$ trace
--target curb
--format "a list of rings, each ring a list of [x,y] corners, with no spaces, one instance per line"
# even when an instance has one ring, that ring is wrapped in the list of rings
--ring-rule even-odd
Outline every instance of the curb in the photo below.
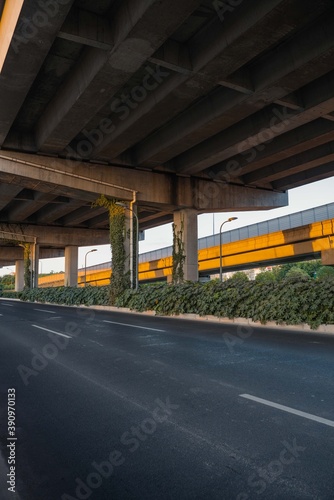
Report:
[[[189,314],[170,315],[166,316],[157,314],[153,310],[141,312],[135,311],[128,308],[123,308],[112,306],[106,306],[98,305],[92,306],[80,305],[78,306],[74,305],[58,304],[46,302],[29,302],[31,303],[49,305],[62,307],[81,308],[130,314],[137,315],[155,316],[159,317],[186,320],[206,322],[226,324],[248,327],[285,330],[290,331],[295,331],[315,333],[321,333],[334,334],[334,324],[324,325],[320,325],[317,329],[313,329],[307,324],[290,325],[286,324],[278,324],[272,321],[265,324],[258,323],[246,318],[236,318],[232,319],[223,317],[208,316],[201,316],[197,314]],[[0,300],[13,300],[21,302],[20,299],[11,299],[1,298]]]
[[[307,324],[290,325],[284,324],[278,324],[272,321],[265,324],[259,323],[246,318],[237,318],[231,319],[223,317],[207,316],[201,316],[197,314],[189,314],[191,313],[184,314],[163,316],[158,314],[154,311],[148,311],[140,312],[132,310],[128,308],[120,308],[113,306],[89,306],[90,309],[102,310],[106,311],[124,313],[137,314],[151,316],[155,316],[167,318],[179,319],[206,322],[218,323],[260,328],[287,330],[317,333],[325,333],[334,334],[334,325],[320,325],[317,329],[313,329]],[[88,307],[86,306],[78,306],[81,307]]]

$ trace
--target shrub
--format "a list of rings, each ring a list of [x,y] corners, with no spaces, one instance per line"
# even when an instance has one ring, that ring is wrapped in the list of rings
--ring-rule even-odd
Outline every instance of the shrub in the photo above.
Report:
[[[128,289],[116,299],[116,306],[129,308],[141,312],[147,310],[153,310],[162,315],[168,315],[186,313],[195,313],[203,316],[208,315],[232,318],[242,317],[263,323],[273,321],[279,324],[294,324],[307,323],[313,328],[317,328],[321,324],[334,324],[334,276],[315,280],[298,272],[291,272],[282,280],[278,281],[264,280],[249,281],[242,278],[228,280],[222,283],[216,280],[205,283],[186,282],[182,284],[172,285],[163,284],[141,286],[138,291]],[[88,287],[78,288],[65,287],[27,290],[19,293],[20,298],[24,300],[55,303],[69,305],[109,305],[109,287]]]

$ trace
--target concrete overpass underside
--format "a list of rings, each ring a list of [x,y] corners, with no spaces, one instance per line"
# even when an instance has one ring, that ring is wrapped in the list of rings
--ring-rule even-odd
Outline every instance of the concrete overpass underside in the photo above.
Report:
[[[41,251],[62,249],[73,245],[105,243],[109,240],[107,213],[90,205],[101,194],[129,202],[136,198],[140,229],[145,229],[171,221],[182,212],[188,228],[187,247],[195,247],[197,241],[194,214],[215,211],[269,209],[288,204],[288,189],[334,175],[334,6],[332,0],[129,0],[15,0],[0,0],[0,230],[11,232],[22,231],[38,238]]]

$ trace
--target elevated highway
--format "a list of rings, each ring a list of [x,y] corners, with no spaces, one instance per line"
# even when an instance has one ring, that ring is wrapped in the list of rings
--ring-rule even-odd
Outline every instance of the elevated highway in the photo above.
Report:
[[[333,203],[241,228],[223,233],[222,258],[224,272],[233,271],[310,259],[321,258],[324,265],[334,265],[334,203]],[[141,254],[139,261],[139,281],[144,282],[160,280],[166,280],[172,275],[172,247],[167,247],[162,249]],[[219,234],[199,239],[198,244],[198,269],[200,277],[219,273],[220,259]],[[108,285],[110,280],[110,263],[106,263],[87,268],[87,283],[93,286]],[[64,286],[64,274],[60,273],[41,278],[38,286]],[[80,287],[84,285],[84,271],[80,270],[78,283]],[[266,233],[270,229],[275,232]]]
[[[186,278],[197,279],[197,215],[204,212],[267,209],[287,205],[289,189],[332,176],[334,172],[334,8],[332,0],[223,0],[46,0],[0,0],[0,231],[26,234],[35,237],[38,251],[56,250],[67,254],[68,269],[76,269],[75,249],[85,236],[87,244],[96,239],[108,241],[108,214],[101,208],[92,208],[92,203],[101,194],[131,203],[138,211],[140,230],[174,220],[176,225],[185,220]],[[67,271],[67,281],[76,282],[75,272]]]

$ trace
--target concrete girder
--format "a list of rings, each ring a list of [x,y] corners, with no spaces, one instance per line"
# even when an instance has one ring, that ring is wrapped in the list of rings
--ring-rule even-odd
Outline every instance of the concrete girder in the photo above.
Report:
[[[193,73],[193,69],[192,64],[189,53],[188,46],[175,41],[176,40],[168,39],[148,60],[151,62],[165,68],[170,69],[176,72],[186,75],[190,75]]]
[[[83,222],[88,221],[99,215],[106,212],[106,208],[99,208],[90,206],[88,207],[83,207],[76,210],[70,214],[65,216],[62,221],[63,226],[70,226],[77,225]]]
[[[93,13],[82,10],[73,7],[57,35],[60,38],[96,48],[111,51],[113,44],[113,40],[112,33],[109,21],[105,16],[100,16]]]
[[[291,175],[306,170],[326,164],[330,162],[334,162],[334,142],[331,142],[306,151],[282,161],[274,163],[269,166],[259,169],[242,177],[243,182],[247,185],[255,184],[259,182],[272,182],[287,176],[287,174]]]
[[[140,68],[145,62],[162,44],[199,4],[199,0],[169,0],[153,1],[139,0],[135,3],[125,0],[120,3],[119,9],[113,20],[112,28],[113,47],[110,52],[100,50],[93,48],[87,48],[84,55],[74,70],[63,85],[62,89],[48,105],[36,128],[36,143],[39,148],[45,151],[64,149],[97,112],[101,108],[109,102],[115,94],[127,81],[130,75]]]
[[[43,213],[38,214],[36,220],[37,224],[49,224],[65,216],[77,208],[85,205],[76,201],[70,201],[61,205],[56,205],[48,207],[41,212]]]
[[[23,260],[23,248],[19,246],[0,246],[0,261],[4,261],[11,262],[18,260]],[[39,257],[41,259],[64,257],[64,249],[58,249],[40,248]]]
[[[177,157],[173,162],[176,171],[182,173],[193,174],[206,169],[220,161],[230,158],[247,150],[252,146],[256,146],[271,140],[275,137],[316,119],[334,110],[334,71],[306,86],[301,90],[305,109],[301,111],[288,110],[277,106],[269,106],[227,130],[222,132],[203,142]]]
[[[9,222],[16,222],[21,221],[26,219],[49,203],[53,201],[57,196],[47,193],[36,193],[33,201],[18,202],[17,206],[10,210],[9,218]]]
[[[302,171],[298,173],[273,182],[272,185],[274,189],[281,189],[286,190],[300,186],[320,180],[333,176],[334,176],[334,163],[332,160],[330,163],[324,164],[308,170]]]
[[[6,205],[12,201],[15,197],[22,189],[23,188],[14,185],[0,184],[0,210],[1,210],[6,207]]]
[[[287,195],[266,190],[254,189],[242,186],[224,184],[198,178],[190,178],[166,173],[142,171],[120,167],[112,167],[99,165],[98,169],[91,163],[70,162],[54,158],[15,153],[11,160],[4,159],[4,155],[0,155],[0,172],[15,174],[42,183],[46,182],[81,192],[87,191],[94,201],[101,193],[112,198],[116,198],[128,201],[133,199],[134,187],[137,194],[137,201],[139,205],[144,204],[167,211],[173,211],[177,209],[190,208],[203,212],[215,210],[240,209],[273,208],[288,204]]]
[[[0,246],[0,261],[14,262],[15,261],[19,260],[23,260],[24,257],[23,252],[23,248],[19,246],[14,246],[8,247],[4,246]]]
[[[0,145],[2,145],[31,87],[42,64],[50,49],[55,38],[69,11],[74,0],[70,0],[57,4],[56,14],[48,16],[41,8],[39,0],[24,1],[20,15],[23,22],[17,23],[11,43],[5,58],[1,73],[1,78],[2,88],[0,96],[0,107],[1,111],[0,122]],[[38,13],[46,16],[47,22],[34,22],[35,17]],[[6,8],[13,9],[17,3],[6,1]],[[12,78],[19,73],[19,78]]]
[[[28,224],[23,225],[0,223],[0,231],[12,232],[16,233],[23,229],[23,234],[29,237],[36,237],[39,245],[59,247],[63,248],[67,246],[103,245],[109,243],[109,230],[103,230],[76,228],[68,228],[51,226],[40,226]]]
[[[109,227],[109,219],[107,211],[106,210],[105,214],[102,214],[89,220],[87,225],[89,226],[87,227],[92,227],[96,228],[103,227]]]
[[[164,115],[165,99],[188,78],[182,74],[173,74],[168,70],[160,70],[155,72],[157,81],[154,83],[154,76],[152,77],[153,85],[157,89],[150,92],[147,84],[142,86],[143,91],[147,97],[139,104],[134,102],[135,109],[128,108],[118,100],[115,101],[115,113],[111,115],[110,122],[112,125],[105,131],[101,131],[101,121],[99,128],[91,130],[86,136],[89,141],[94,145],[94,132],[96,136],[95,140],[98,144],[93,148],[92,156],[101,156],[111,159],[116,158],[119,154],[123,152],[131,145],[142,139],[146,134],[151,132],[153,125],[150,114],[153,110],[155,116],[160,110],[160,119]],[[74,151],[79,152],[80,139],[73,146]]]
[[[238,81],[238,84],[219,82],[225,86],[229,86],[231,90],[219,89],[194,105],[186,111],[134,148],[133,154],[138,164],[148,161],[159,163],[163,163],[177,154],[235,123],[241,118],[245,118],[257,110],[263,108],[270,102],[277,102],[293,109],[302,110],[302,101],[301,97],[296,103],[296,95],[291,104],[291,93],[330,70],[334,51],[334,17],[327,16],[309,28],[308,32],[303,31],[278,48],[274,57],[266,55],[248,70],[244,68],[233,74],[233,82]],[[320,56],[322,60],[322,64],[316,67],[318,75],[314,73],[315,69],[314,63]],[[241,110],[235,109],[239,106],[243,106]],[[285,102],[285,95],[290,97]]]
[[[188,50],[190,54],[194,73],[190,78],[178,76],[180,84],[178,88],[165,97],[162,102],[160,94],[158,102],[161,101],[154,109],[154,114],[145,119],[147,105],[142,102],[143,115],[138,107],[136,114],[137,121],[136,126],[127,130],[123,140],[115,141],[112,134],[104,138],[104,145],[112,141],[111,147],[104,149],[105,155],[111,158],[115,158],[128,148],[142,140],[150,133],[163,125],[177,114],[187,108],[190,103],[202,97],[216,87],[218,81],[239,68],[260,53],[264,48],[260,43],[256,45],[252,44],[251,50],[245,50],[245,45],[249,45],[247,34],[253,33],[257,30],[266,31],[268,40],[274,42],[280,38],[282,25],[278,31],[268,29],[268,21],[271,17],[272,12],[278,5],[287,3],[277,0],[273,0],[262,3],[255,8],[252,2],[243,2],[224,22],[224,29],[222,29],[222,22],[218,16],[188,44]],[[288,33],[293,27],[284,26]],[[241,46],[238,52],[238,42]],[[132,125],[133,118],[128,124]],[[162,62],[163,67],[167,65]]]
[[[266,143],[265,147],[248,149],[240,154],[235,156],[230,160],[224,161],[217,164],[204,171],[204,174],[221,179],[225,179],[228,174],[231,179],[231,172],[232,170],[234,180],[238,179],[242,176],[264,167],[298,154],[330,141],[334,141],[334,124],[326,121],[321,118],[302,126],[297,129],[275,137],[270,143]]]

